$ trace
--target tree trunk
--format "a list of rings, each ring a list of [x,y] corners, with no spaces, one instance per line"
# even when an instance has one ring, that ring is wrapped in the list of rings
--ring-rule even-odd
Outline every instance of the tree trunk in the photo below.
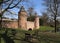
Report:
[[[0,8],[0,30],[2,27],[2,12],[1,14],[2,10],[2,7],[1,7]],[[1,4],[0,5],[1,6]]]
[[[2,28],[2,15],[0,18],[0,28]]]
[[[57,32],[57,28],[56,27],[57,27],[56,22],[56,14],[54,19],[55,19],[55,32]]]

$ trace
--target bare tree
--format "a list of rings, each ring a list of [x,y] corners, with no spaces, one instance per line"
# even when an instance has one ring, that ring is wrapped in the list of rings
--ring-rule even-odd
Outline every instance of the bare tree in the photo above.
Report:
[[[44,13],[42,13],[41,19],[43,22],[44,27],[45,26],[48,25],[48,20],[49,18],[46,12]]]
[[[44,3],[47,7],[47,11],[48,11],[50,15],[51,13],[54,18],[55,24],[55,32],[57,32],[57,30],[56,19],[57,18],[59,14],[60,4],[60,0],[43,0],[46,2]]]
[[[34,8],[30,7],[28,10],[29,15],[32,16],[33,14]]]
[[[34,10],[33,6],[32,8],[31,6],[28,10],[28,19],[26,20],[30,21],[34,21],[35,15],[36,14],[37,14]]]
[[[0,0],[0,27],[2,27],[2,18],[3,14],[7,11],[11,13],[9,10],[10,9],[15,8],[16,7],[18,8],[21,7],[17,5],[21,2],[27,1],[25,0]]]

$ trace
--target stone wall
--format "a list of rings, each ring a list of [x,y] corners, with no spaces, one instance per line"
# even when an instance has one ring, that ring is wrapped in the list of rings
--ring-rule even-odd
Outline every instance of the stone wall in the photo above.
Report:
[[[35,29],[39,29],[39,17],[37,16],[36,15],[34,23]]]
[[[34,22],[28,21],[27,22],[27,31],[30,27],[33,31],[34,27]]]
[[[2,23],[2,27],[9,28],[18,28],[18,22],[16,21],[3,21]]]

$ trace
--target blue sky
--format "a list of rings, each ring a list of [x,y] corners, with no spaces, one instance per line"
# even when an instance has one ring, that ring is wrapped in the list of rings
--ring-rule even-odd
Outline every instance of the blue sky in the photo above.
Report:
[[[28,6],[32,6],[37,13],[38,15],[42,15],[42,12],[45,12],[45,8],[46,9],[44,5],[42,4],[43,2],[43,0],[31,0],[31,1],[30,5],[26,3],[24,4],[23,4],[25,8],[28,8]],[[14,8],[12,9],[11,9],[14,13],[18,14],[18,13],[20,9]],[[17,18],[19,16],[12,16]],[[27,5],[26,6],[26,4],[27,4]]]
[[[32,6],[37,13],[39,14],[37,15],[42,15],[42,12],[44,12],[46,8],[45,7],[42,3],[43,3],[43,0],[31,0],[31,5],[29,6]],[[18,12],[20,9],[13,8],[12,10],[16,12]],[[26,6],[25,4],[24,7],[27,8],[28,6],[29,5]]]
[[[38,15],[42,15],[42,12],[44,12],[46,8],[45,7],[43,4],[43,0],[33,0],[33,1],[35,5],[35,11],[37,11]]]

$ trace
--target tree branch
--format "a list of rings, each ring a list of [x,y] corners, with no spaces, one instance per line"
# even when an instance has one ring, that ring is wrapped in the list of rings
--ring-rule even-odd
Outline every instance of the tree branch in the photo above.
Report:
[[[4,12],[8,10],[6,9],[9,9],[9,7],[13,2],[13,0],[12,0],[10,4],[9,4],[7,8],[5,8],[5,10],[1,12],[3,16],[3,14]]]
[[[7,10],[8,12],[12,14],[17,15],[14,11],[14,13],[9,10]]]
[[[9,7],[9,9],[11,9],[17,6],[21,1],[21,0],[19,2],[12,7]]]
[[[4,1],[1,3],[5,3],[11,0],[6,0],[8,1]]]
[[[55,14],[51,7],[52,7],[50,3],[50,9],[53,14]]]

